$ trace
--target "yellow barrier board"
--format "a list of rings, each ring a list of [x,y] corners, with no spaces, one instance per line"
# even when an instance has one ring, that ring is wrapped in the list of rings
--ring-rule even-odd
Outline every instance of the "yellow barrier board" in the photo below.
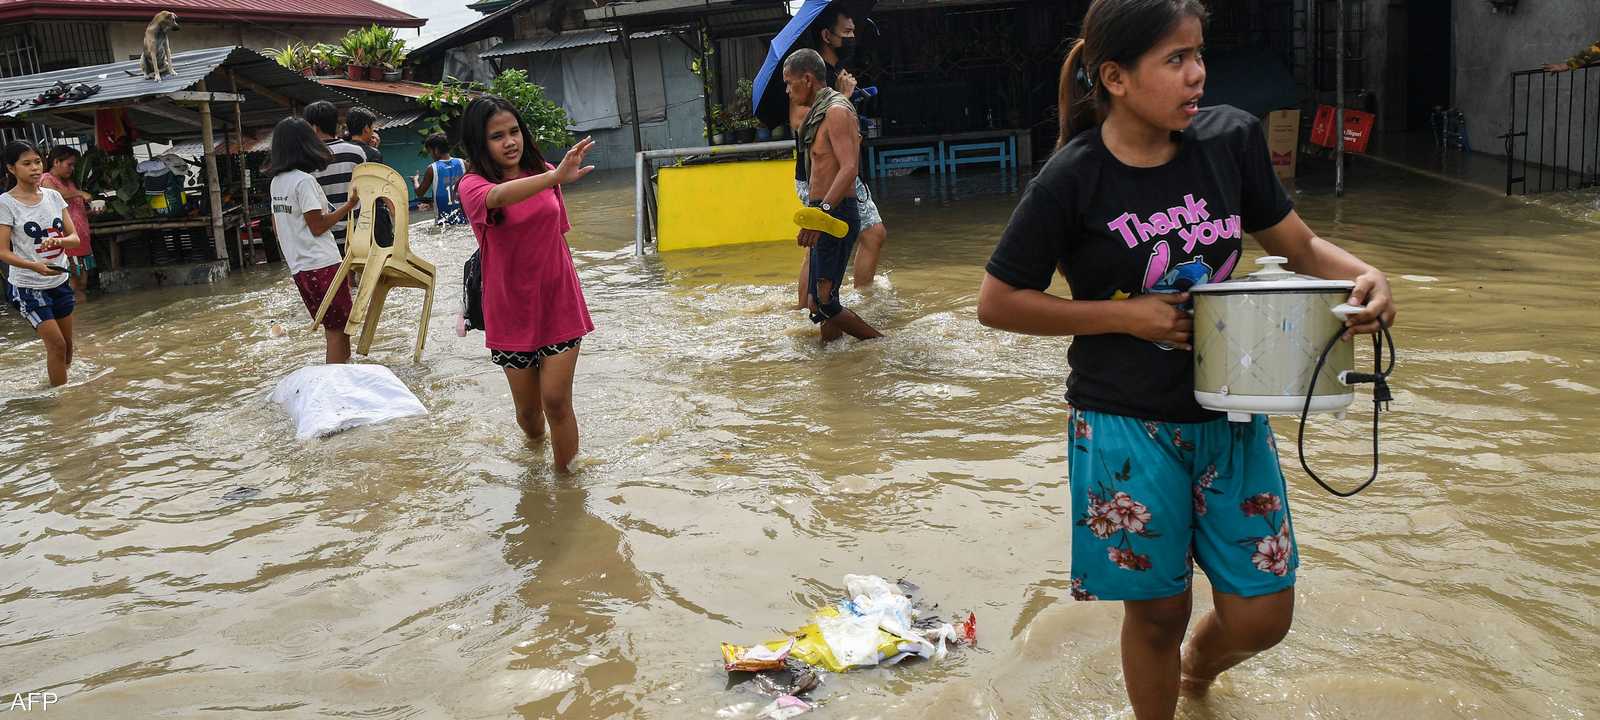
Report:
[[[793,160],[762,160],[661,168],[659,175],[659,251],[668,251],[749,243],[793,240],[799,232],[793,221],[795,211],[801,207],[795,192]]]

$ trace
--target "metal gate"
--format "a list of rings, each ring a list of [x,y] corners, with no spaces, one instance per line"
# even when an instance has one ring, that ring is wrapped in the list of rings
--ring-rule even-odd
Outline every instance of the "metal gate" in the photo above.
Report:
[[[1500,137],[1505,141],[1507,195],[1573,190],[1600,185],[1600,65],[1592,65],[1567,72],[1551,73],[1542,69],[1516,72],[1511,75],[1508,132]]]

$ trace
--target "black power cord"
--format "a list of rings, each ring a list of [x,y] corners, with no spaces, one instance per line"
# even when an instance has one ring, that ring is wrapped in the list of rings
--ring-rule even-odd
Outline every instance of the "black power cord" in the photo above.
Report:
[[[1373,333],[1374,351],[1374,373],[1370,374],[1350,372],[1344,373],[1340,380],[1348,385],[1374,383],[1373,412],[1373,457],[1372,472],[1368,479],[1353,490],[1342,492],[1328,485],[1310,468],[1305,459],[1304,440],[1305,429],[1316,383],[1324,367],[1329,354],[1347,331],[1341,327],[1324,347],[1310,381],[1301,415],[1297,443],[1301,466],[1314,481],[1329,493],[1342,498],[1352,497],[1367,488],[1377,477],[1379,466],[1379,416],[1393,399],[1387,380],[1393,369],[1395,362],[1394,344],[1387,325],[1380,320],[1380,333]],[[1388,351],[1389,363],[1387,370],[1382,365],[1385,345]]]

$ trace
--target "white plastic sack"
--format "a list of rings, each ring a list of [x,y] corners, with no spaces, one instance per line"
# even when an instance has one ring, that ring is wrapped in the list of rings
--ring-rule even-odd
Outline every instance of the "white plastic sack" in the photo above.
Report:
[[[846,574],[844,578],[847,592],[851,598],[857,612],[867,616],[880,616],[880,623],[884,629],[894,634],[903,636],[909,633],[912,623],[912,608],[910,599],[879,576]]]
[[[878,615],[860,616],[849,615],[834,617],[817,617],[816,622],[825,642],[835,658],[845,667],[861,667],[875,665],[879,662],[878,645],[880,641],[879,634]]]
[[[416,397],[386,366],[370,364],[338,364],[306,367],[280,380],[270,399],[285,408],[296,428],[296,437],[302,440],[329,435],[359,426],[381,423],[394,419],[427,414],[427,410]]]

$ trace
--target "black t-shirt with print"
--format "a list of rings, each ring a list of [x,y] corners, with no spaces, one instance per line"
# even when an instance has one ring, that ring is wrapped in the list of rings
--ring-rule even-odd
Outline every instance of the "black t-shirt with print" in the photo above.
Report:
[[[1059,267],[1064,270],[1074,300],[1116,300],[1151,292],[1171,292],[1209,281],[1223,281],[1233,273],[1240,257],[1242,233],[1268,229],[1283,220],[1294,206],[1274,173],[1262,126],[1255,117],[1227,105],[1203,109],[1180,137],[1176,157],[1160,167],[1140,168],[1123,165],[1105,147],[1098,128],[1084,131],[1054,155],[1028,186],[988,264],[987,273],[1015,287],[1046,291]],[[1175,422],[1200,422],[1220,416],[1199,406],[1193,397],[1192,353],[1159,345],[1125,334],[1078,336],[1070,345],[1067,398],[1075,407],[1137,418]]]

